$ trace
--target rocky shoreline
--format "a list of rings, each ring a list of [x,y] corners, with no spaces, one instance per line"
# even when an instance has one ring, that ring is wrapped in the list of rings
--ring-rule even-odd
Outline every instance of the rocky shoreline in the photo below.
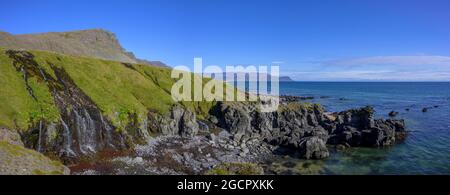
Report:
[[[108,126],[100,116],[87,120],[82,117],[90,116],[88,111],[78,115],[74,112],[76,123],[69,126],[75,129],[77,133],[86,133],[86,135],[78,134],[64,138],[77,140],[68,145],[63,139],[59,142],[54,142],[50,148],[48,143],[43,143],[50,130],[56,131],[53,126],[40,126],[38,143],[31,146],[37,146],[36,150],[45,153],[53,148],[61,148],[59,154],[61,159],[71,159],[65,162],[70,166],[72,174],[208,174],[208,171],[223,167],[226,162],[228,166],[243,165],[234,163],[244,163],[246,167],[250,165],[257,167],[283,155],[290,155],[305,159],[323,159],[329,157],[329,148],[333,147],[341,149],[352,147],[382,147],[391,146],[407,137],[404,120],[388,119],[373,119],[374,110],[370,107],[355,109],[334,113],[327,113],[321,105],[304,102],[300,102],[302,98],[290,96],[281,98],[281,105],[277,112],[267,113],[259,112],[254,104],[239,102],[219,102],[210,112],[209,118],[204,120],[197,119],[196,114],[180,106],[174,106],[168,116],[149,114],[149,119],[145,125],[139,124],[130,124],[130,128],[136,128],[136,137],[140,138],[139,143],[135,137],[132,141],[120,141],[118,147],[112,142],[102,143],[103,139],[97,140],[90,138],[93,143],[87,142],[83,147],[83,136],[95,135],[96,131],[91,133],[84,123]],[[91,145],[108,144],[104,149],[96,150]],[[127,140],[126,136],[117,132],[109,131],[123,140]],[[18,134],[10,143],[22,143]],[[271,170],[266,168],[264,174],[271,174]],[[113,151],[99,158],[105,151]],[[77,149],[73,147],[73,143],[80,145]],[[69,134],[62,132],[61,135],[70,136]],[[98,129],[94,126],[89,126],[93,130]],[[98,118],[100,123],[95,123]],[[21,139],[27,144],[27,140]]]
[[[21,141],[16,138],[14,143],[23,141],[25,145],[45,154],[56,154],[71,168],[72,174],[208,174],[211,169],[234,163],[250,163],[256,165],[262,165],[282,155],[290,154],[302,159],[323,159],[329,157],[329,148],[370,147],[388,147],[406,138],[407,133],[404,120],[388,119],[375,119],[373,108],[367,107],[328,114],[321,105],[303,102],[301,97],[281,97],[281,105],[278,111],[269,113],[259,112],[255,104],[244,102],[218,102],[207,119],[199,120],[194,113],[180,106],[174,106],[168,115],[164,116],[149,112],[148,121],[131,123],[128,128],[134,128],[135,135],[117,132],[101,115],[95,116],[95,108],[83,109],[83,102],[88,102],[75,88],[72,94],[78,95],[64,98],[75,98],[80,103],[66,116],[69,120],[57,137],[50,139],[51,132],[60,131],[53,125],[41,124],[37,130],[38,136],[34,143],[22,134]],[[74,101],[60,101],[67,104]],[[110,151],[106,156],[104,151]]]
[[[335,113],[326,113],[320,105],[294,101],[283,100],[282,105],[277,112],[269,113],[260,113],[251,105],[246,103],[228,102],[218,103],[207,121],[197,121],[194,113],[190,113],[180,107],[174,107],[170,118],[160,118],[159,128],[164,135],[149,139],[148,143],[136,146],[132,151],[126,155],[108,159],[104,165],[101,160],[81,169],[76,166],[72,167],[73,174],[208,174],[208,171],[222,166],[226,163],[248,163],[260,166],[264,166],[273,159],[286,155],[291,155],[305,159],[323,159],[329,157],[329,147],[342,149],[352,147],[383,147],[392,146],[397,142],[405,139],[407,134],[403,120],[387,119],[374,119],[373,115],[374,111],[371,107],[356,109]],[[266,167],[263,174],[273,174],[273,171]]]

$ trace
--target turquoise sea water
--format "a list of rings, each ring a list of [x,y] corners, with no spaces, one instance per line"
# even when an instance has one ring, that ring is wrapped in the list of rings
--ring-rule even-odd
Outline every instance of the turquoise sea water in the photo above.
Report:
[[[327,110],[331,112],[370,105],[375,108],[377,117],[388,118],[388,113],[393,110],[399,112],[398,118],[406,119],[407,129],[411,131],[406,141],[393,147],[380,149],[364,148],[355,148],[337,152],[331,149],[331,157],[322,161],[308,161],[284,158],[282,162],[291,161],[289,164],[295,163],[304,165],[306,163],[313,164],[318,174],[450,174],[450,83],[425,82],[321,82],[281,82],[280,87],[280,94],[304,96],[314,96],[313,102],[321,103]],[[426,113],[422,112],[423,107],[431,107]],[[329,96],[324,98],[320,96]]]

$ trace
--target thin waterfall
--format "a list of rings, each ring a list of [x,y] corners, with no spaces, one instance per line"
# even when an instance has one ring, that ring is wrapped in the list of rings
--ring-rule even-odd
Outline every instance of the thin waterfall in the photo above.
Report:
[[[80,151],[84,154],[86,153],[83,148],[82,145],[83,147],[82,135],[85,134],[81,131],[83,131],[83,127],[84,123],[83,118],[81,117],[76,109],[74,109],[72,110],[75,116],[75,129],[77,133],[77,139]]]
[[[83,109],[85,118],[86,125],[85,123],[84,127],[86,127],[83,138],[85,145],[84,144],[85,150],[87,150],[90,152],[95,152],[96,150],[96,128],[95,123],[86,109]]]
[[[42,142],[42,129],[43,129],[42,127],[43,123],[42,125],[42,121],[41,119],[39,123],[39,127],[38,142],[38,146],[37,151],[40,152],[41,152],[42,148],[41,144]]]
[[[61,123],[63,127],[63,147],[64,145],[63,153],[66,153],[67,156],[76,156],[74,152],[72,151],[71,146],[72,142],[70,130],[68,126],[63,119],[61,119]]]
[[[144,140],[149,140],[151,138],[149,133],[148,130],[148,120],[144,120],[141,124],[141,127],[140,128],[144,138],[146,139]]]

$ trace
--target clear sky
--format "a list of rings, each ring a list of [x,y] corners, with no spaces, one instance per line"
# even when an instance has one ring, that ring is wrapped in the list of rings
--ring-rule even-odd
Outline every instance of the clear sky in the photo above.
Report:
[[[373,0],[369,1],[357,0],[304,0],[286,1],[246,0],[167,0],[155,1],[149,0],[135,1],[131,0],[123,1],[116,0],[102,1],[71,0],[57,1],[38,0],[34,1],[17,0],[11,1],[1,0],[0,13],[0,30],[16,34],[101,28],[114,32],[126,49],[135,53],[138,57],[153,60],[160,60],[172,66],[183,65],[193,65],[193,57],[202,57],[205,65],[269,65],[275,63],[280,65],[282,75],[287,75],[298,80],[387,80],[450,80],[450,0]]]

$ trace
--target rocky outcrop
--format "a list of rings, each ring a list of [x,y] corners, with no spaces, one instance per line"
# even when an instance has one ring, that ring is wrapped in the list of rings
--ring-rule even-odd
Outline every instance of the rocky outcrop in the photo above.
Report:
[[[331,134],[329,141],[330,144],[340,144],[350,146],[357,146],[378,147],[394,145],[396,141],[405,138],[406,133],[404,120],[385,119],[374,119],[373,114],[374,112],[372,107],[364,107],[366,108],[356,109],[341,112],[335,114],[336,120],[332,123]]]
[[[392,145],[398,140],[403,139],[406,135],[404,120],[382,119],[374,119],[373,114],[373,108],[367,107],[359,109],[355,109],[333,114],[327,114],[320,105],[305,103],[289,103],[281,107],[277,112],[267,113],[261,113],[250,105],[242,103],[219,103],[212,114],[219,119],[219,126],[227,130],[234,136],[235,140],[243,142],[254,138],[265,141],[274,145],[281,146],[293,149],[307,159],[319,159],[328,157],[329,153],[326,144],[351,146],[379,147]]]
[[[398,115],[399,113],[400,112],[392,111],[391,112],[390,111],[388,115],[391,117],[394,117]]]
[[[161,115],[153,112],[149,112],[148,120],[151,124],[149,128],[149,132],[165,135],[179,135],[183,137],[191,137],[197,134],[200,128],[199,123],[196,118],[196,114],[189,110],[182,107],[183,106],[175,105],[171,110],[169,114],[165,115]]]
[[[322,113],[317,105],[309,105],[307,106],[299,104],[291,105],[286,105],[277,112],[267,113],[263,113],[256,110],[254,106],[242,103],[219,103],[214,113],[219,120],[219,126],[230,131],[236,141],[244,142],[250,139],[256,139],[263,140],[274,145],[283,146],[296,149],[306,158],[324,158],[328,156],[328,151],[326,148],[326,144],[328,136],[328,132],[320,125],[323,119]]]

